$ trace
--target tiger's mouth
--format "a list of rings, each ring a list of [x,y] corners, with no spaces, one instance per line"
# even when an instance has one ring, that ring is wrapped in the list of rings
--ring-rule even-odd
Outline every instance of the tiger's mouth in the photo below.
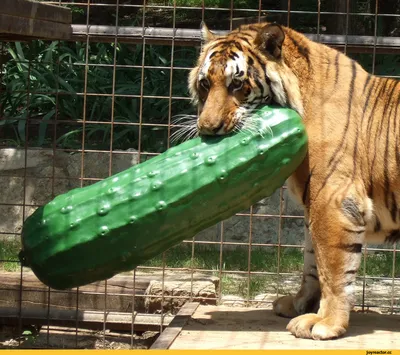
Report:
[[[217,126],[211,128],[202,126],[199,120],[197,122],[197,128],[198,134],[202,136],[219,135],[224,135],[228,133],[225,130],[225,124],[226,123],[222,122]]]
[[[201,114],[197,121],[197,130],[199,135],[203,136],[208,135],[216,135],[221,136],[239,132],[243,130],[252,130],[254,125],[252,114],[256,108],[261,105],[252,105],[250,106],[239,106],[233,113],[229,114],[229,116],[222,119],[215,119],[211,121],[209,120],[202,119]]]

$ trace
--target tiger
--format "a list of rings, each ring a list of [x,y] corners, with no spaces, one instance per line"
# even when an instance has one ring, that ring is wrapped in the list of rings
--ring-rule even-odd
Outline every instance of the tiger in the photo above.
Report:
[[[188,90],[198,112],[194,124],[199,135],[225,135],[242,128],[254,108],[260,105],[274,104],[293,109],[301,116],[308,138],[308,151],[304,159],[287,180],[287,186],[291,195],[304,209],[305,231],[304,262],[301,286],[296,295],[281,296],[273,302],[273,310],[277,315],[289,318],[287,328],[295,337],[324,340],[341,337],[348,330],[350,314],[355,305],[355,279],[361,263],[363,246],[369,243],[394,243],[400,241],[400,117],[398,113],[400,94],[399,82],[389,78],[379,77],[364,70],[361,65],[338,50],[313,41],[293,29],[274,23],[265,22],[240,26],[224,35],[212,33],[203,22],[201,28],[202,47],[197,62],[188,77]]]

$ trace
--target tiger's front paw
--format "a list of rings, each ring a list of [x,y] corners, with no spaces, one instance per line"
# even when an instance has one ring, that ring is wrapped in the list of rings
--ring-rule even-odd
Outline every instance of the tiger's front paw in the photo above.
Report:
[[[303,315],[299,316],[291,320],[288,325],[287,328],[291,333],[297,337],[302,338],[308,338],[318,340],[325,340],[337,338],[344,334],[346,332],[346,328],[340,320],[333,317],[321,318],[316,314],[310,313]]]

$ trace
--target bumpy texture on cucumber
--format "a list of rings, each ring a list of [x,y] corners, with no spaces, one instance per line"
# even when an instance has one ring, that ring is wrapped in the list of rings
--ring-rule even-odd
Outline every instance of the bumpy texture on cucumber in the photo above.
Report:
[[[259,132],[250,133],[245,131],[222,137],[210,137],[193,139],[170,149],[158,156],[90,186],[73,190],[57,197],[48,204],[37,209],[26,221],[23,228],[21,259],[24,265],[29,266],[43,283],[55,289],[66,289],[109,278],[120,272],[130,270],[180,242],[250,206],[278,189],[303,160],[307,150],[307,137],[301,119],[296,112],[288,109],[265,107],[255,113],[259,118]]]

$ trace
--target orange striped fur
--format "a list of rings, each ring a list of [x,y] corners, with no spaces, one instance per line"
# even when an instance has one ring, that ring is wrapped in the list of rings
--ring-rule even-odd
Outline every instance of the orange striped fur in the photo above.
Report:
[[[324,45],[313,42],[294,30],[276,25],[263,23],[243,26],[222,37],[214,36],[204,24],[202,31],[205,44],[197,65],[190,74],[189,86],[193,99],[199,104],[198,130],[200,134],[225,134],[245,126],[247,115],[255,105],[274,102],[295,109],[303,118],[309,139],[308,156],[287,182],[296,200],[304,206],[306,223],[305,261],[302,286],[296,296],[286,296],[275,301],[274,309],[277,314],[292,318],[287,327],[298,338],[329,339],[341,336],[348,328],[350,312],[354,304],[354,283],[360,263],[363,244],[371,242],[379,243],[400,241],[400,152],[399,141],[400,129],[399,114],[400,87],[397,81],[370,75],[358,64],[343,54]]]

